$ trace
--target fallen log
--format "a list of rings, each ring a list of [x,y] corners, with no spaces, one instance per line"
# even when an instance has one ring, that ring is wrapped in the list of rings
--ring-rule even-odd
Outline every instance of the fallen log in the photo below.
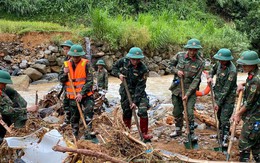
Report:
[[[101,158],[105,160],[110,161],[114,163],[126,163],[125,161],[119,160],[116,158],[115,158],[103,153],[90,150],[84,149],[76,149],[65,147],[58,145],[57,145],[52,148],[54,151],[65,152],[71,152],[81,154],[88,156],[94,157]]]

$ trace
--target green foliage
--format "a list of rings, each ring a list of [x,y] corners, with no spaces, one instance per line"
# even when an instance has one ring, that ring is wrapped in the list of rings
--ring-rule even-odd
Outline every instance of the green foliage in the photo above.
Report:
[[[9,21],[0,19],[0,33],[12,33],[21,34],[32,31],[38,31],[42,32],[47,31],[47,32],[52,31],[57,31],[61,32],[63,31],[67,31],[67,29],[66,28],[59,25],[60,24],[42,22],[38,22],[20,21]]]

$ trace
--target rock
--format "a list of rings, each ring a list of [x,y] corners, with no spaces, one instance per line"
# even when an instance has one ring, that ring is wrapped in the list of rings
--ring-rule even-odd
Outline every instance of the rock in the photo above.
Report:
[[[51,67],[51,72],[58,73],[60,72],[61,67],[59,66],[51,66],[50,69]]]
[[[54,124],[58,123],[60,119],[54,116],[48,116],[43,119],[45,122],[46,122]]]
[[[165,71],[163,70],[159,70],[158,74],[161,76],[163,76],[165,73]]]
[[[47,72],[47,70],[46,65],[42,64],[35,64],[32,66],[31,67],[39,71],[43,74],[46,74]]]
[[[63,66],[64,64],[64,58],[62,57],[58,57],[56,60],[58,66]]]
[[[13,87],[18,90],[26,90],[29,86],[30,80],[31,80],[29,76],[27,75],[21,75],[19,76],[11,76],[11,78],[13,82],[12,87]]]
[[[22,61],[19,65],[20,68],[24,69],[28,67],[28,63],[27,60],[22,60]]]
[[[13,61],[10,55],[8,55],[4,57],[4,61],[9,62],[7,63],[12,63]]]
[[[46,80],[50,81],[54,79],[58,79],[58,73],[49,73],[42,76],[43,81],[44,80]]]
[[[113,58],[112,58],[108,56],[104,56],[103,59],[106,65],[107,70],[110,71],[112,70],[113,62]]]
[[[149,73],[149,77],[159,77],[161,76],[157,73],[153,71],[150,71]]]
[[[43,74],[37,70],[33,68],[27,68],[24,72],[24,74],[28,75],[33,81],[35,81],[39,79],[43,76]]]
[[[158,56],[154,56],[153,58],[156,63],[160,63],[162,60],[162,58]]]
[[[47,55],[51,54],[51,51],[50,50],[46,50],[45,49],[44,54]]]
[[[152,136],[154,137],[150,140],[153,142],[158,142],[159,138],[155,136]]]
[[[45,79],[42,79],[35,81],[30,84],[34,85],[39,84],[48,83],[49,81]]]
[[[40,59],[35,62],[37,65],[37,63],[47,65],[45,66],[49,66],[50,63],[49,62],[47,59]]]
[[[50,50],[52,52],[57,53],[58,52],[58,48],[59,47],[50,45],[48,48],[48,50]]]

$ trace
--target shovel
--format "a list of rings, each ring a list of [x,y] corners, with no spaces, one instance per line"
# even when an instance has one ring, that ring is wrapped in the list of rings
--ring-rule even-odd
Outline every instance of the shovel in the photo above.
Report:
[[[143,137],[140,126],[139,124],[137,115],[135,109],[132,109],[132,113],[134,116],[134,117],[138,131],[140,138],[142,141],[144,140]],[[131,95],[128,88],[127,82],[126,82],[125,78],[123,78],[123,82],[127,95],[130,105],[132,105],[133,101],[132,100]]]
[[[235,120],[232,124],[231,138],[230,139],[229,143],[226,157],[226,161],[229,161],[230,157],[231,150],[233,141],[234,139],[236,128],[236,124]],[[241,105],[243,93],[243,91],[240,91],[239,94],[238,101],[236,107],[235,112],[236,114],[239,110]]]
[[[223,147],[222,146],[220,135],[219,126],[219,122],[217,116],[217,111],[214,109],[215,107],[214,93],[213,91],[212,84],[210,84],[210,89],[212,102],[214,113],[214,117],[216,122],[217,134],[218,143],[220,146],[221,147],[216,147],[215,146],[214,151],[218,151],[225,152],[227,151],[227,149]]]
[[[199,148],[198,145],[197,141],[192,141],[190,131],[188,116],[187,107],[187,100],[184,100],[183,102],[184,112],[184,116],[186,123],[187,140],[188,141],[184,142],[185,148],[188,149],[197,149]],[[183,77],[181,77],[181,84],[182,98],[183,98],[185,94],[184,87]]]

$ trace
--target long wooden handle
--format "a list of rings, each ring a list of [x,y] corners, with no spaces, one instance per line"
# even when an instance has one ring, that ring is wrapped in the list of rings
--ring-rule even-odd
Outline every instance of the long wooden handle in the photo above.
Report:
[[[132,109],[132,113],[134,117],[138,131],[139,135],[141,139],[142,141],[143,139],[143,137],[139,123],[138,118],[136,114],[136,113],[135,109]],[[132,100],[131,95],[129,91],[127,83],[125,79],[126,78],[123,78],[123,82],[127,95],[130,105],[132,105],[133,101]]]
[[[12,131],[10,127],[1,119],[0,118],[0,123],[11,135],[12,133]]]
[[[187,104],[187,100],[183,100],[184,113],[184,117],[186,122],[186,129],[188,136],[190,134],[190,130],[188,117]],[[184,84],[183,77],[181,77],[181,81],[180,85],[181,83],[182,98],[185,96]]]
[[[79,103],[79,102],[76,101],[77,107],[80,114],[80,117],[82,121],[85,128],[87,129],[87,125],[84,117],[83,114],[81,107]],[[69,72],[68,74],[68,78],[73,91],[74,97],[76,97],[76,93],[75,88],[72,81],[70,74]]]
[[[227,153],[229,154],[227,155],[230,155],[233,141],[235,133],[236,128],[236,124],[235,120],[232,124],[231,138],[230,139]],[[239,94],[238,100],[234,113],[237,113],[239,110],[241,106],[242,99],[243,93],[243,91],[240,91]]]
[[[215,109],[215,103],[214,94],[212,86],[212,82],[210,85],[210,89],[212,102],[214,113],[214,117],[216,122],[217,134],[218,142],[221,146],[220,137],[219,126],[219,122],[217,117],[217,113]]]

